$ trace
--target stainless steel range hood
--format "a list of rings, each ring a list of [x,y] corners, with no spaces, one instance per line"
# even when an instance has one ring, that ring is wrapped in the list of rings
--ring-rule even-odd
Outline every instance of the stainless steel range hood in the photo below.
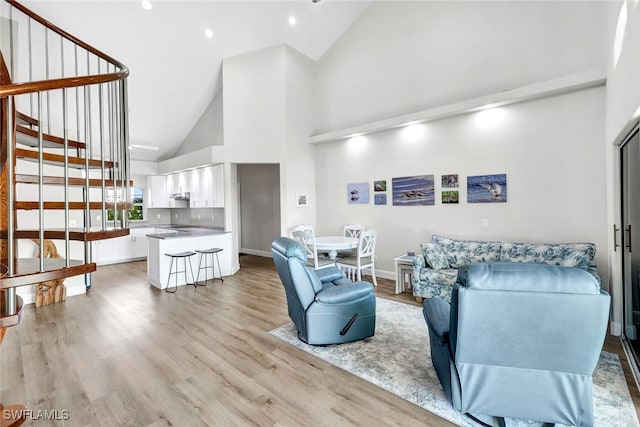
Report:
[[[190,200],[190,192],[183,192],[181,193],[174,193],[170,195],[170,198],[177,200],[181,200],[188,201]]]

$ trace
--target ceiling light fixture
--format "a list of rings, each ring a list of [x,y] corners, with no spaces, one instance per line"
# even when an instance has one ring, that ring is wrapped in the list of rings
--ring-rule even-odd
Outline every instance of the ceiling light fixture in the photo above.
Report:
[[[150,11],[153,7],[150,1],[148,0],[142,0],[141,3],[141,7],[145,10]]]
[[[130,144],[129,147],[130,150],[134,149],[139,149],[155,151],[159,151],[160,148],[155,146],[144,145],[134,144]]]
[[[205,37],[208,38],[212,38],[213,36],[213,31],[209,29],[205,29],[204,32]]]
[[[296,16],[290,16],[288,20],[289,24],[293,26],[294,25],[295,25],[297,21],[295,17]]]

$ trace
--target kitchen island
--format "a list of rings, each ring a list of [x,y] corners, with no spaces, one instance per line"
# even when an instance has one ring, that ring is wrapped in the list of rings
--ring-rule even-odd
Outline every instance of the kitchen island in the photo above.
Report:
[[[167,283],[171,261],[165,254],[208,249],[215,247],[224,249],[218,256],[223,277],[233,274],[231,262],[231,233],[216,228],[194,227],[186,227],[176,226],[157,229],[158,233],[147,235],[148,245],[147,272],[149,281],[153,286],[163,289],[167,288]],[[193,283],[198,273],[198,265],[200,253],[190,257],[193,272],[189,272],[189,263],[187,260],[187,282]],[[201,270],[199,280],[212,279],[212,269],[208,268],[205,275],[205,270]],[[184,273],[177,275],[178,280],[177,286],[185,286]],[[173,286],[176,276],[171,276],[171,286]],[[216,265],[215,273],[217,278],[219,274]],[[182,270],[182,260],[178,269]]]

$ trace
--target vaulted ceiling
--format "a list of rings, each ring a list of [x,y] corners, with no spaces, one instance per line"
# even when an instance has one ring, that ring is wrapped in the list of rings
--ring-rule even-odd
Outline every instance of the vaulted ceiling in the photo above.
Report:
[[[142,9],[140,1],[39,1],[23,2],[26,6],[61,28],[126,64],[130,70],[129,86],[130,142],[136,145],[159,147],[159,151],[132,149],[132,158],[140,160],[160,160],[170,157],[179,146],[222,86],[221,65],[225,58],[271,46],[285,43],[313,59],[318,60],[352,24],[369,5],[371,1],[322,1],[315,4],[310,0],[272,1],[221,1],[211,0],[189,1],[151,1],[152,10]],[[214,36],[208,39],[204,33],[208,28]],[[290,23],[290,17],[295,17],[295,24]]]

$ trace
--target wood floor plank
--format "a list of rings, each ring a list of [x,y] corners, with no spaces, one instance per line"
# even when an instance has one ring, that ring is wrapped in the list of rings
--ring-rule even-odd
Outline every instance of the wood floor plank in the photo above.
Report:
[[[93,287],[87,295],[70,297],[64,302],[35,309],[32,305],[27,306],[21,324],[9,329],[0,350],[0,400],[9,403],[25,403],[32,410],[70,410],[70,420],[56,422],[38,421],[38,426],[86,426],[107,427],[269,425],[275,426],[426,425],[440,427],[452,424],[400,398],[270,335],[269,330],[289,322],[285,295],[270,258],[241,256],[241,271],[223,281],[209,281],[205,288],[180,287],[174,295],[148,285],[145,261],[99,267],[93,275]],[[616,337],[607,337],[605,350],[620,354],[637,410],[640,395],[634,384],[619,341]],[[419,306],[409,293],[395,295],[393,281],[379,279],[376,295]]]

